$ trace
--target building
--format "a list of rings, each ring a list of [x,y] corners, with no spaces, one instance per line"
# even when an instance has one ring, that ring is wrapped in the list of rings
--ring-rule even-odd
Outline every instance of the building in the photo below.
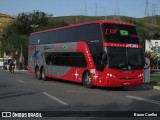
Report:
[[[3,32],[3,29],[10,23],[12,22],[13,17],[5,14],[0,13],[0,34],[4,33]]]
[[[0,13],[0,39],[1,41],[2,35],[6,26],[12,22],[13,18],[12,16]],[[2,55],[3,53],[2,54],[0,50],[0,57],[3,57],[5,55]],[[0,44],[1,46],[1,42],[0,40]]]

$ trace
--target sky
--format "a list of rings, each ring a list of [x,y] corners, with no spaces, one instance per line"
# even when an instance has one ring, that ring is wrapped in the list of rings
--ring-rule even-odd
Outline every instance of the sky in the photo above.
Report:
[[[82,15],[94,16],[96,15],[101,16],[114,15],[116,10],[117,11],[118,11],[118,9],[116,9],[116,0],[0,0],[0,13],[2,13],[7,14],[12,16],[15,15],[15,16],[19,14],[17,13],[27,12],[31,12],[34,10],[38,10],[47,13],[52,14],[56,17],[61,16]],[[118,0],[119,5],[119,14],[121,15],[139,18],[144,17],[145,9],[145,1],[147,0]]]

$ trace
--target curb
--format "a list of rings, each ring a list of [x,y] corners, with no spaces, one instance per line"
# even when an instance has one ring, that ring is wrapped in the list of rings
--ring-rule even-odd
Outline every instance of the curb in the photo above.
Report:
[[[27,70],[13,70],[16,71],[29,71]],[[3,70],[6,71],[10,71],[8,70]]]
[[[158,90],[160,90],[160,86],[153,86],[153,89]]]
[[[27,70],[14,70],[17,71],[29,71]]]
[[[143,88],[148,88],[156,90],[160,90],[160,85],[158,84],[156,85],[143,85]]]

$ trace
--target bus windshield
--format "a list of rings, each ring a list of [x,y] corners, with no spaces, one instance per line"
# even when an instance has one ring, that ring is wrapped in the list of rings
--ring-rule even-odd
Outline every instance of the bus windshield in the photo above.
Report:
[[[139,41],[137,33],[136,28],[135,26],[131,26],[119,24],[103,24],[104,27],[103,28],[105,41],[107,42],[111,42],[126,43],[139,44]]]
[[[108,68],[112,68],[122,70],[130,70],[143,69],[143,58],[142,51],[141,49],[133,48],[123,48],[111,47],[107,47],[107,52],[108,56],[107,58]]]

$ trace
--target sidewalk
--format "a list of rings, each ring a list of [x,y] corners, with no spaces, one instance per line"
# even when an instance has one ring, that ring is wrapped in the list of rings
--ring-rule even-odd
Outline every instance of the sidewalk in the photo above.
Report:
[[[160,85],[158,86],[154,86],[153,89],[158,90],[160,90]]]
[[[151,77],[160,77],[160,73],[155,73],[157,74],[150,74]]]
[[[148,88],[156,90],[160,90],[160,85],[156,85],[148,84],[143,83],[142,85],[144,88]]]
[[[160,80],[160,72],[158,72],[153,74],[149,75],[152,77],[158,77]],[[153,86],[153,89],[158,90],[160,90],[160,81],[158,84]]]
[[[158,90],[160,90],[160,81],[158,84],[153,86],[153,89]],[[160,77],[159,76],[159,78],[160,78]]]
[[[27,70],[14,70],[17,71],[29,71]]]
[[[16,69],[13,71],[23,71],[27,72],[29,70],[20,70]],[[1,70],[4,71],[10,71],[8,70]]]

